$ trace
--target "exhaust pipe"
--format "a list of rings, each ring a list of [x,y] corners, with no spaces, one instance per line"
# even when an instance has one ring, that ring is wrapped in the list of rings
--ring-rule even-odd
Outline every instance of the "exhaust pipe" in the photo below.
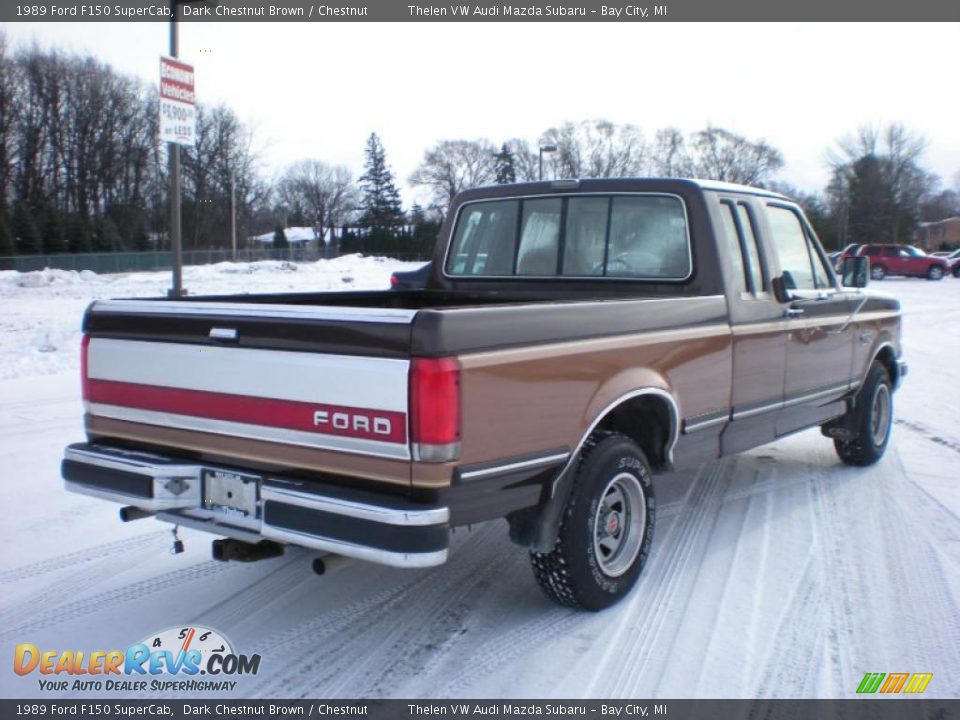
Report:
[[[251,562],[283,555],[284,549],[282,545],[268,540],[264,540],[254,544],[241,541],[234,539],[216,539],[212,543],[212,556],[214,560],[225,561],[235,560],[242,562]]]
[[[312,569],[315,574],[319,576],[335,572],[354,563],[355,559],[333,554],[329,554],[312,559]]]
[[[153,516],[154,513],[146,511],[140,508],[133,506],[124,506],[119,511],[119,517],[122,522],[129,522]]]

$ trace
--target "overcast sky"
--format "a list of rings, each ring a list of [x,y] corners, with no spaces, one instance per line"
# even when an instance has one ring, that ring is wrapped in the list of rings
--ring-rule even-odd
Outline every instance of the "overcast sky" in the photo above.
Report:
[[[930,141],[923,163],[950,185],[960,169],[960,24],[554,23],[181,23],[179,56],[196,66],[197,97],[204,102],[229,104],[253,130],[268,175],[302,157],[346,164],[356,174],[362,172],[364,140],[372,130],[381,136],[390,162],[410,202],[406,181],[428,147],[440,139],[487,138],[494,142],[520,136],[535,144],[541,131],[561,122],[600,118],[639,126],[650,140],[658,127],[675,126],[689,132],[713,123],[754,139],[763,138],[782,151],[787,162],[778,178],[807,191],[821,190],[826,182],[825,151],[860,125],[901,122]],[[165,23],[16,23],[3,26],[14,46],[32,42],[93,54],[120,70],[157,83],[159,55],[167,51],[168,27]]]

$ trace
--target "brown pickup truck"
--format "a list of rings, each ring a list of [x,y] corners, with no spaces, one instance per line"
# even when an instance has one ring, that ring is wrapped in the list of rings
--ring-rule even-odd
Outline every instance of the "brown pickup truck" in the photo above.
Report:
[[[87,441],[67,447],[61,469],[68,489],[121,503],[124,520],[148,516],[217,534],[215,558],[253,560],[281,553],[285,544],[406,568],[445,563],[451,528],[506,517],[513,541],[529,549],[535,577],[549,597],[566,605],[598,610],[617,601],[634,586],[652,546],[655,507],[651,475],[698,465],[818,425],[846,464],[869,465],[883,456],[891,428],[893,392],[907,371],[901,359],[899,303],[865,290],[867,259],[849,258],[841,285],[797,204],[773,192],[721,183],[670,179],[610,179],[499,186],[468,191],[456,198],[441,232],[425,289],[374,292],[249,295],[97,301],[85,313],[82,373]]]

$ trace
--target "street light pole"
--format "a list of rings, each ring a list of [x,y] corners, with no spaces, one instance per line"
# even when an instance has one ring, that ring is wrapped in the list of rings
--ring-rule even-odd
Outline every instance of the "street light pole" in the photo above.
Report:
[[[168,143],[170,182],[170,244],[173,257],[172,278],[172,287],[168,292],[169,297],[180,297],[186,294],[182,284],[182,254],[181,221],[180,168],[180,146],[176,143]],[[170,22],[169,42],[170,57],[178,58],[178,39],[176,22],[177,0],[170,0],[171,17]]]
[[[235,173],[231,168],[230,180],[231,198],[230,204],[231,224],[232,261],[236,262],[237,258],[236,216],[236,208]]]
[[[543,156],[544,152],[556,152],[558,147],[554,144],[549,144],[547,145],[541,145],[539,148],[539,180],[543,181]]]

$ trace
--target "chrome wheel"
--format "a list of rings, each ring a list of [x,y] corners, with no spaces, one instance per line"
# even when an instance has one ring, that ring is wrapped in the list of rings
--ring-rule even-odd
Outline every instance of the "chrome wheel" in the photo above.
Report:
[[[889,386],[884,383],[879,383],[872,399],[870,423],[871,438],[875,446],[880,447],[885,443],[890,428],[891,412],[891,400]]]
[[[885,269],[881,266],[875,266],[871,268],[870,272],[872,280],[883,280],[886,274]]]
[[[601,571],[608,577],[619,577],[631,567],[640,550],[646,528],[647,509],[645,496],[639,479],[631,473],[624,472],[615,476],[604,489],[594,517],[593,530],[595,555]]]

